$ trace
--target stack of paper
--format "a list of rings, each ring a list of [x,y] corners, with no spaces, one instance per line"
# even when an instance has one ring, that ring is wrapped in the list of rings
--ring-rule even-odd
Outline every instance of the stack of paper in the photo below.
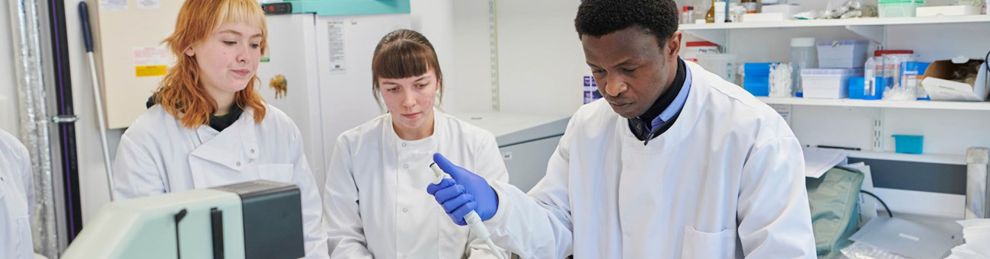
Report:
[[[990,258],[990,219],[972,219],[959,221],[958,223],[963,226],[963,235],[965,243],[956,247],[951,250],[951,255],[945,258],[951,259]]]
[[[838,165],[845,165],[847,160],[847,156],[845,152],[841,150],[813,148],[803,148],[804,157],[805,159],[806,177],[817,178],[821,177],[828,170]]]

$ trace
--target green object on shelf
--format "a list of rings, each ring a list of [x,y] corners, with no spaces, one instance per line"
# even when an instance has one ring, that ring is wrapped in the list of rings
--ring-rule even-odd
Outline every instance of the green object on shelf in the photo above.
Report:
[[[315,13],[321,16],[341,16],[362,15],[389,14],[410,13],[410,5],[409,0],[286,0],[284,1],[292,4],[292,13]]]

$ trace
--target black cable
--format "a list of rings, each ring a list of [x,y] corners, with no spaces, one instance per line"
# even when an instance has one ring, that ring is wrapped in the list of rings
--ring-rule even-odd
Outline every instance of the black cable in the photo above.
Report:
[[[885,202],[876,195],[868,191],[862,190],[860,190],[860,192],[868,195],[871,196],[881,203],[881,204],[887,212],[889,217],[892,218],[893,218],[892,212],[891,211]]]

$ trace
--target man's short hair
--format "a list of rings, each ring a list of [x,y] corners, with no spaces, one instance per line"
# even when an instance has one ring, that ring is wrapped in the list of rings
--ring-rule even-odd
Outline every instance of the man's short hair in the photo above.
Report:
[[[678,29],[678,16],[676,3],[672,0],[582,0],[575,21],[575,26],[579,36],[591,36],[598,37],[636,25],[641,26],[646,32],[655,36],[659,44],[672,36]]]

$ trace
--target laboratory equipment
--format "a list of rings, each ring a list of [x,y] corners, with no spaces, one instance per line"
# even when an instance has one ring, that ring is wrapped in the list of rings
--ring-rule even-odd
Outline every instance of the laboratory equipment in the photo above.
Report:
[[[411,19],[409,13],[397,13],[373,15],[327,16],[310,13],[281,15],[267,15],[268,35],[268,53],[259,66],[257,76],[264,84],[257,88],[267,103],[287,114],[296,124],[306,145],[304,150],[317,183],[323,183],[325,179],[325,167],[336,142],[337,136],[347,130],[382,114],[382,108],[376,103],[372,93],[371,59],[374,49],[381,37],[396,29],[411,29]],[[284,78],[286,88],[274,88],[267,84],[275,78]],[[339,1],[313,1],[333,4]]]
[[[303,229],[299,189],[294,185],[261,180],[228,185],[113,202],[103,207],[69,246],[61,258],[66,259],[82,259],[99,258],[108,259],[141,258],[145,259],[200,258],[242,258],[257,259],[299,258],[304,256]]]
[[[837,99],[847,98],[848,82],[850,77],[861,76],[861,71],[857,69],[831,69],[821,68],[819,69],[804,69],[801,73],[803,84],[803,98],[810,98]]]
[[[567,126],[570,117],[566,115],[539,115],[524,113],[488,112],[486,113],[452,113],[452,115],[465,121],[489,131],[494,135],[509,174],[509,183],[526,192],[542,179],[546,172],[548,162]]]
[[[500,259],[505,259],[504,255],[500,253],[501,249],[496,246],[491,239],[491,235],[487,228],[482,221],[481,217],[477,213],[476,211],[470,211],[464,218],[465,221],[471,229],[474,236],[478,239],[483,240],[495,256]],[[431,163],[429,166],[433,172],[435,177],[432,183],[434,184],[438,184],[446,177],[450,177],[438,167],[436,163]]]
[[[818,64],[816,42],[815,38],[806,37],[804,38],[792,38],[791,41],[790,60],[793,67],[791,76],[792,80],[792,95],[797,96],[802,93],[803,93],[800,74],[802,69],[817,68]]]
[[[917,90],[909,87],[901,82],[904,63],[914,60],[914,55],[912,50],[880,50],[875,53],[879,53],[881,62],[881,69],[877,71],[883,78],[890,80],[885,86],[883,95],[884,99],[902,101],[912,101],[917,99]]]

